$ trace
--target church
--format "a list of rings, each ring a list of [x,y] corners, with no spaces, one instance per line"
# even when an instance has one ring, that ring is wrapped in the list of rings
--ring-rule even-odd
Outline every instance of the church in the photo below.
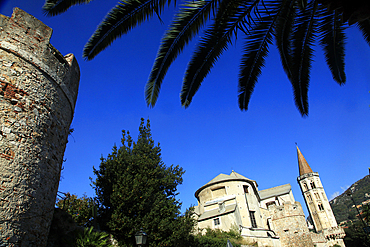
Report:
[[[313,171],[297,146],[299,173],[297,180],[309,212],[313,228],[309,230],[301,204],[294,199],[290,184],[283,185],[259,191],[257,182],[232,171],[230,175],[220,174],[195,192],[198,204],[194,209],[198,232],[208,228],[227,231],[233,228],[238,229],[242,236],[251,242],[257,242],[259,246],[287,247],[294,246],[306,246],[329,247],[336,245],[345,246],[343,240],[345,234],[343,229],[338,226],[323,187],[318,173]]]

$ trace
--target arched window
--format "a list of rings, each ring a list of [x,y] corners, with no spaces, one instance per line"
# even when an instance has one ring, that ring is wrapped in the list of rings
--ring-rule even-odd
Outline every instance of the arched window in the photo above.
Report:
[[[316,188],[315,184],[312,180],[310,184],[312,189]]]
[[[308,189],[308,187],[306,183],[303,184],[304,188],[304,191],[307,191]]]
[[[307,195],[307,198],[309,202],[312,202],[312,198],[311,195]]]
[[[319,194],[318,193],[314,193],[314,194],[316,198],[316,199],[320,199]]]
[[[318,205],[319,210],[323,211],[324,209],[323,205],[320,203]]]

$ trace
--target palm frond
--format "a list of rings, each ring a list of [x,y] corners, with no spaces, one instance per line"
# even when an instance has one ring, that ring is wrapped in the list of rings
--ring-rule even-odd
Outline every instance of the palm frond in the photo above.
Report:
[[[245,42],[244,53],[241,62],[239,80],[239,93],[238,97],[239,107],[242,110],[247,110],[251,95],[261,73],[261,71],[264,66],[265,58],[268,54],[268,45],[272,43],[272,40],[275,24],[280,15],[282,1],[273,0],[268,3],[269,12],[259,18],[247,37]]]
[[[231,42],[232,35],[235,34],[236,30],[243,27],[242,23],[251,20],[245,17],[252,14],[253,6],[260,1],[256,0],[251,3],[247,11],[239,7],[246,3],[242,0],[222,0],[216,14],[214,22],[209,29],[207,29],[204,36],[200,41],[187,67],[180,96],[182,106],[188,107],[191,102],[193,97],[199,88],[204,79],[210,71],[214,64],[222,53],[228,46]]]
[[[345,64],[344,60],[345,52],[345,39],[344,28],[342,23],[341,18],[337,11],[330,12],[328,13],[325,9],[323,18],[320,24],[320,28],[321,36],[320,43],[324,50],[325,58],[334,80],[340,84],[344,84],[346,80],[345,69]]]
[[[83,57],[89,60],[93,59],[99,53],[110,45],[113,41],[129,31],[133,28],[152,17],[154,13],[160,14],[166,2],[170,2],[170,0],[121,0],[107,15],[84,47]]]
[[[93,0],[46,0],[42,8],[44,12],[47,16],[55,16],[64,12],[68,10],[71,6],[83,4],[86,4],[92,1]]]
[[[295,13],[296,8],[294,6],[296,1],[292,0],[288,0],[283,2],[282,8],[281,10],[275,26],[275,32],[274,30],[276,41],[276,45],[278,49],[283,68],[289,79],[292,75],[291,68],[291,41],[290,39],[294,21]]]
[[[192,1],[184,4],[166,32],[163,38],[147,83],[146,85],[145,94],[147,104],[153,107],[157,100],[161,85],[167,71],[172,63],[183,49],[194,36],[198,33],[200,29],[209,18],[212,10],[216,8],[218,0],[207,1],[199,0],[197,1]]]
[[[293,31],[292,38],[292,76],[290,79],[293,88],[295,103],[302,116],[308,115],[308,90],[310,78],[310,74],[313,51],[312,47],[314,42],[316,25],[317,21],[315,15],[317,9],[317,5],[316,1],[311,1],[304,10],[298,12],[297,14],[295,27]]]
[[[304,10],[306,8],[307,4],[307,0],[296,0],[297,3],[299,8],[302,10]]]
[[[370,19],[366,19],[366,20],[361,21],[357,23],[358,28],[359,28],[362,33],[363,36],[367,43],[370,45]]]

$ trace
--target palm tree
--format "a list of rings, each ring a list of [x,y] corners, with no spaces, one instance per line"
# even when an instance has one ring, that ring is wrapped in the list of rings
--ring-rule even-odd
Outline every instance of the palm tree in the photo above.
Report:
[[[274,41],[279,51],[283,67],[292,85],[295,103],[302,116],[308,115],[308,91],[314,41],[318,40],[324,51],[327,63],[334,79],[340,85],[347,81],[344,70],[345,40],[345,29],[347,24],[354,24],[361,30],[366,41],[370,44],[370,3],[366,3],[356,0],[191,0],[182,3],[181,7],[163,37],[146,86],[145,92],[147,105],[153,107],[157,100],[162,82],[170,66],[186,45],[200,32],[204,31],[191,58],[185,73],[180,97],[182,106],[188,107],[201,84],[217,60],[240,33],[244,40],[244,45],[239,74],[239,106],[241,110],[247,110],[250,98],[261,71],[270,46]],[[84,47],[83,57],[89,61],[106,48],[116,39],[155,14],[159,16],[166,4],[170,4],[170,0],[121,0],[108,14]],[[51,16],[59,14],[67,10],[70,6],[89,2],[92,0],[46,0],[44,7],[46,14]]]

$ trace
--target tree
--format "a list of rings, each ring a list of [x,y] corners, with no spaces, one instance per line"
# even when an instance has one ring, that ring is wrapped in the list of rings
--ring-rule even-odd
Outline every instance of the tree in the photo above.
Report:
[[[56,204],[58,208],[62,209],[69,213],[72,217],[75,222],[80,226],[85,226],[85,227],[94,225],[93,224],[93,218],[95,207],[95,203],[93,199],[84,195],[80,198],[76,197],[78,196],[73,194],[71,195],[68,191],[62,199],[58,199]]]
[[[252,243],[243,238],[236,226],[232,228],[227,232],[223,231],[219,229],[213,229],[207,228],[202,230],[203,234],[199,232],[193,236],[192,242],[187,246],[215,247],[222,247],[227,246],[228,239],[233,247],[238,247],[242,245],[247,246],[257,246],[256,242]]]
[[[363,204],[362,209],[362,214],[361,216],[365,222],[366,222],[369,227],[370,225],[370,205],[368,204]]]
[[[192,230],[194,223],[189,213],[180,216],[181,203],[175,198],[177,194],[177,185],[181,184],[184,170],[178,166],[172,166],[166,167],[161,158],[161,151],[159,144],[155,146],[151,136],[150,124],[149,119],[145,126],[142,118],[137,142],[133,142],[129,132],[122,131],[121,148],[114,146],[111,154],[106,158],[102,158],[99,169],[94,169],[96,179],[93,183],[96,193],[96,198],[99,205],[98,210],[98,220],[102,229],[113,234],[113,236],[125,246],[135,246],[135,234],[142,227],[149,237],[149,246],[182,246]]]
[[[348,247],[370,247],[370,236],[364,232],[363,225],[361,221],[356,221],[353,223],[348,225],[348,227],[344,228],[346,235],[344,239],[345,245]]]
[[[239,82],[239,106],[241,110],[247,110],[251,95],[257,82],[268,53],[268,48],[272,43],[274,38],[281,57],[281,62],[293,89],[295,103],[302,116],[308,115],[308,92],[314,42],[318,39],[324,50],[326,61],[335,81],[341,85],[346,82],[344,57],[345,53],[345,22],[351,24],[355,23],[362,32],[366,41],[370,44],[370,5],[369,1],[349,0],[196,0],[185,1],[182,7],[162,39],[161,44],[147,83],[145,91],[147,105],[153,107],[156,103],[163,80],[169,67],[183,49],[201,30],[206,29],[186,69],[181,92],[181,103],[185,108],[189,106],[193,97],[217,60],[233,41],[239,33],[245,36],[245,44],[240,67]],[[116,39],[155,14],[160,15],[165,5],[170,4],[170,0],[121,0],[108,14],[84,47],[84,57],[90,61]],[[92,0],[46,0],[43,8],[48,16],[56,15],[65,11],[72,5],[90,2]]]

